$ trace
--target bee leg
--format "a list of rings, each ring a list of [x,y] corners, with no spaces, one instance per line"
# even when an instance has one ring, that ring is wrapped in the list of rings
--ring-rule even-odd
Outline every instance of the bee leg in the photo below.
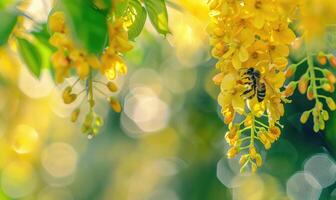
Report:
[[[257,91],[253,90],[254,91],[251,95],[246,98],[251,99],[256,95],[256,92]]]
[[[244,96],[250,92],[254,90],[254,88],[252,86],[251,88],[243,92],[240,96]]]
[[[253,82],[251,81],[247,82],[243,82],[244,85],[249,85],[249,86],[253,85]]]

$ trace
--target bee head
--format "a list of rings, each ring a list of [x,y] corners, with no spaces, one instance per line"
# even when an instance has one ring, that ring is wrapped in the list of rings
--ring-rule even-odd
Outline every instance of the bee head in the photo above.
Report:
[[[247,75],[253,75],[253,74],[255,70],[253,67],[249,67],[246,72]]]

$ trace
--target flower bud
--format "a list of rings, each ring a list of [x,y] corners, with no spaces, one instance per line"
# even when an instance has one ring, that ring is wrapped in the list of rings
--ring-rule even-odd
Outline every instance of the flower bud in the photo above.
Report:
[[[256,150],[254,146],[252,146],[251,148],[250,146],[249,153],[252,159],[254,159],[255,158],[257,154]]]
[[[65,96],[64,95],[63,100],[65,104],[70,104],[74,102],[77,98],[77,95],[75,94],[70,94],[67,96]]]
[[[76,122],[80,113],[80,109],[78,108],[74,110],[71,114],[70,119],[71,117],[71,122]]]
[[[236,135],[237,137],[237,129],[235,125],[234,127],[233,127],[228,131],[228,135],[227,135],[230,140],[232,140]]]
[[[286,71],[285,75],[286,77],[287,78],[288,78],[294,75],[296,71],[297,67],[297,65],[295,64],[291,64]]]
[[[251,170],[254,174],[257,170],[257,165],[254,163],[252,163],[251,166]]]
[[[324,76],[328,79],[331,84],[335,84],[336,83],[336,79],[335,75],[331,72],[328,70],[327,69],[323,70],[323,72]]]
[[[269,129],[269,133],[273,135],[273,137],[274,135],[276,140],[281,134],[281,131],[279,127],[275,126],[271,126]]]
[[[264,145],[264,146],[266,150],[270,149],[271,145],[270,141],[268,139],[265,144]]]
[[[241,156],[241,157],[239,161],[239,164],[242,166],[243,165],[247,162],[248,158],[248,155],[245,155]]]
[[[335,88],[334,84],[330,84],[330,88],[329,92],[334,92],[335,90]]]
[[[260,131],[258,132],[258,136],[260,140],[263,144],[266,144],[268,140],[266,135],[265,134],[266,130],[262,131]]]
[[[329,98],[326,98],[326,102],[330,110],[334,111],[336,108],[336,106],[334,101],[331,97],[327,97]]]
[[[224,123],[227,124],[231,123],[233,121],[234,117],[234,112],[230,111],[223,113],[224,115]]]
[[[331,87],[334,85],[332,85],[328,82],[326,82],[322,84],[322,89],[328,92],[333,92],[334,87]]]
[[[336,58],[333,54],[329,59],[329,61],[332,67],[336,68]]]
[[[114,97],[110,97],[109,100],[110,105],[115,112],[120,113],[121,111],[121,106],[119,102]]]
[[[287,97],[292,96],[297,86],[297,83],[295,82],[290,82],[287,86],[285,90],[285,96]]]
[[[315,97],[313,87],[310,85],[308,88],[307,95],[306,95],[308,100],[313,100]]]
[[[227,157],[230,159],[234,157],[238,152],[237,147],[232,147],[228,150],[227,155]]]
[[[316,104],[316,108],[318,112],[322,111],[323,110],[323,106],[322,102],[317,102]]]
[[[319,120],[319,124],[320,130],[324,130],[325,128],[325,122],[321,117]]]
[[[116,92],[118,89],[117,85],[115,83],[111,81],[109,81],[109,83],[108,81],[106,85],[111,92]]]
[[[322,110],[322,114],[323,120],[327,121],[328,119],[329,121],[329,114],[326,110]]]
[[[305,124],[308,120],[310,115],[310,111],[304,111],[301,116],[300,118],[300,122],[303,124]]]
[[[322,52],[319,52],[317,58],[318,62],[322,65],[325,65],[327,63],[327,59],[326,55]]]
[[[308,76],[306,75],[305,75],[301,76],[301,77],[298,84],[298,89],[301,94],[304,94],[306,91],[308,86],[309,80]]]

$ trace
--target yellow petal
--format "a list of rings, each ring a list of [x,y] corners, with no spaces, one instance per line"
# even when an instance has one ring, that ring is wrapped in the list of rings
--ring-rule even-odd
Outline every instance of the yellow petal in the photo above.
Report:
[[[221,104],[221,107],[224,107],[230,104],[231,104],[232,98],[233,97],[229,94],[226,94],[222,92],[218,95],[218,102],[220,106]]]
[[[245,49],[247,48],[241,47],[239,50],[239,58],[241,62],[244,62],[248,60],[249,55],[247,50]]]
[[[283,32],[283,36],[282,38],[285,43],[288,44],[292,43],[295,39],[296,37],[295,33],[289,28],[285,29]]]
[[[238,52],[234,54],[232,58],[232,64],[235,69],[239,70],[241,67],[241,62],[239,58],[239,53]]]
[[[224,76],[221,83],[221,91],[229,91],[233,89],[236,83],[236,80],[234,75],[232,74],[228,74]]]
[[[258,29],[261,29],[264,25],[265,21],[263,16],[257,15],[256,15],[253,20],[252,22],[254,26]]]
[[[232,101],[232,105],[234,109],[237,113],[242,114],[245,112],[245,103],[243,99],[240,95],[241,94],[237,94],[233,96]]]

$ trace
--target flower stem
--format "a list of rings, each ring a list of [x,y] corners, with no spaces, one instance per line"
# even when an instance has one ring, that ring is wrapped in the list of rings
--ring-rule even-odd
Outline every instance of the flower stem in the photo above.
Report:
[[[252,117],[251,122],[252,120],[251,128],[251,132],[250,139],[251,137],[250,144],[250,148],[253,147],[254,147],[255,131],[254,133],[255,129],[255,118],[252,114]]]
[[[90,70],[88,78],[88,94],[89,92],[88,97],[89,102],[90,106],[91,111],[93,107],[91,103],[90,102],[93,102],[94,101],[93,90],[93,84],[92,75],[92,71],[90,67]]]
[[[316,104],[320,103],[319,102],[318,94],[317,92],[316,77],[315,70],[311,53],[308,48],[308,43],[306,40],[305,47],[307,60],[308,68],[309,76],[310,74],[311,83],[310,83],[312,87],[314,96],[316,100]]]

